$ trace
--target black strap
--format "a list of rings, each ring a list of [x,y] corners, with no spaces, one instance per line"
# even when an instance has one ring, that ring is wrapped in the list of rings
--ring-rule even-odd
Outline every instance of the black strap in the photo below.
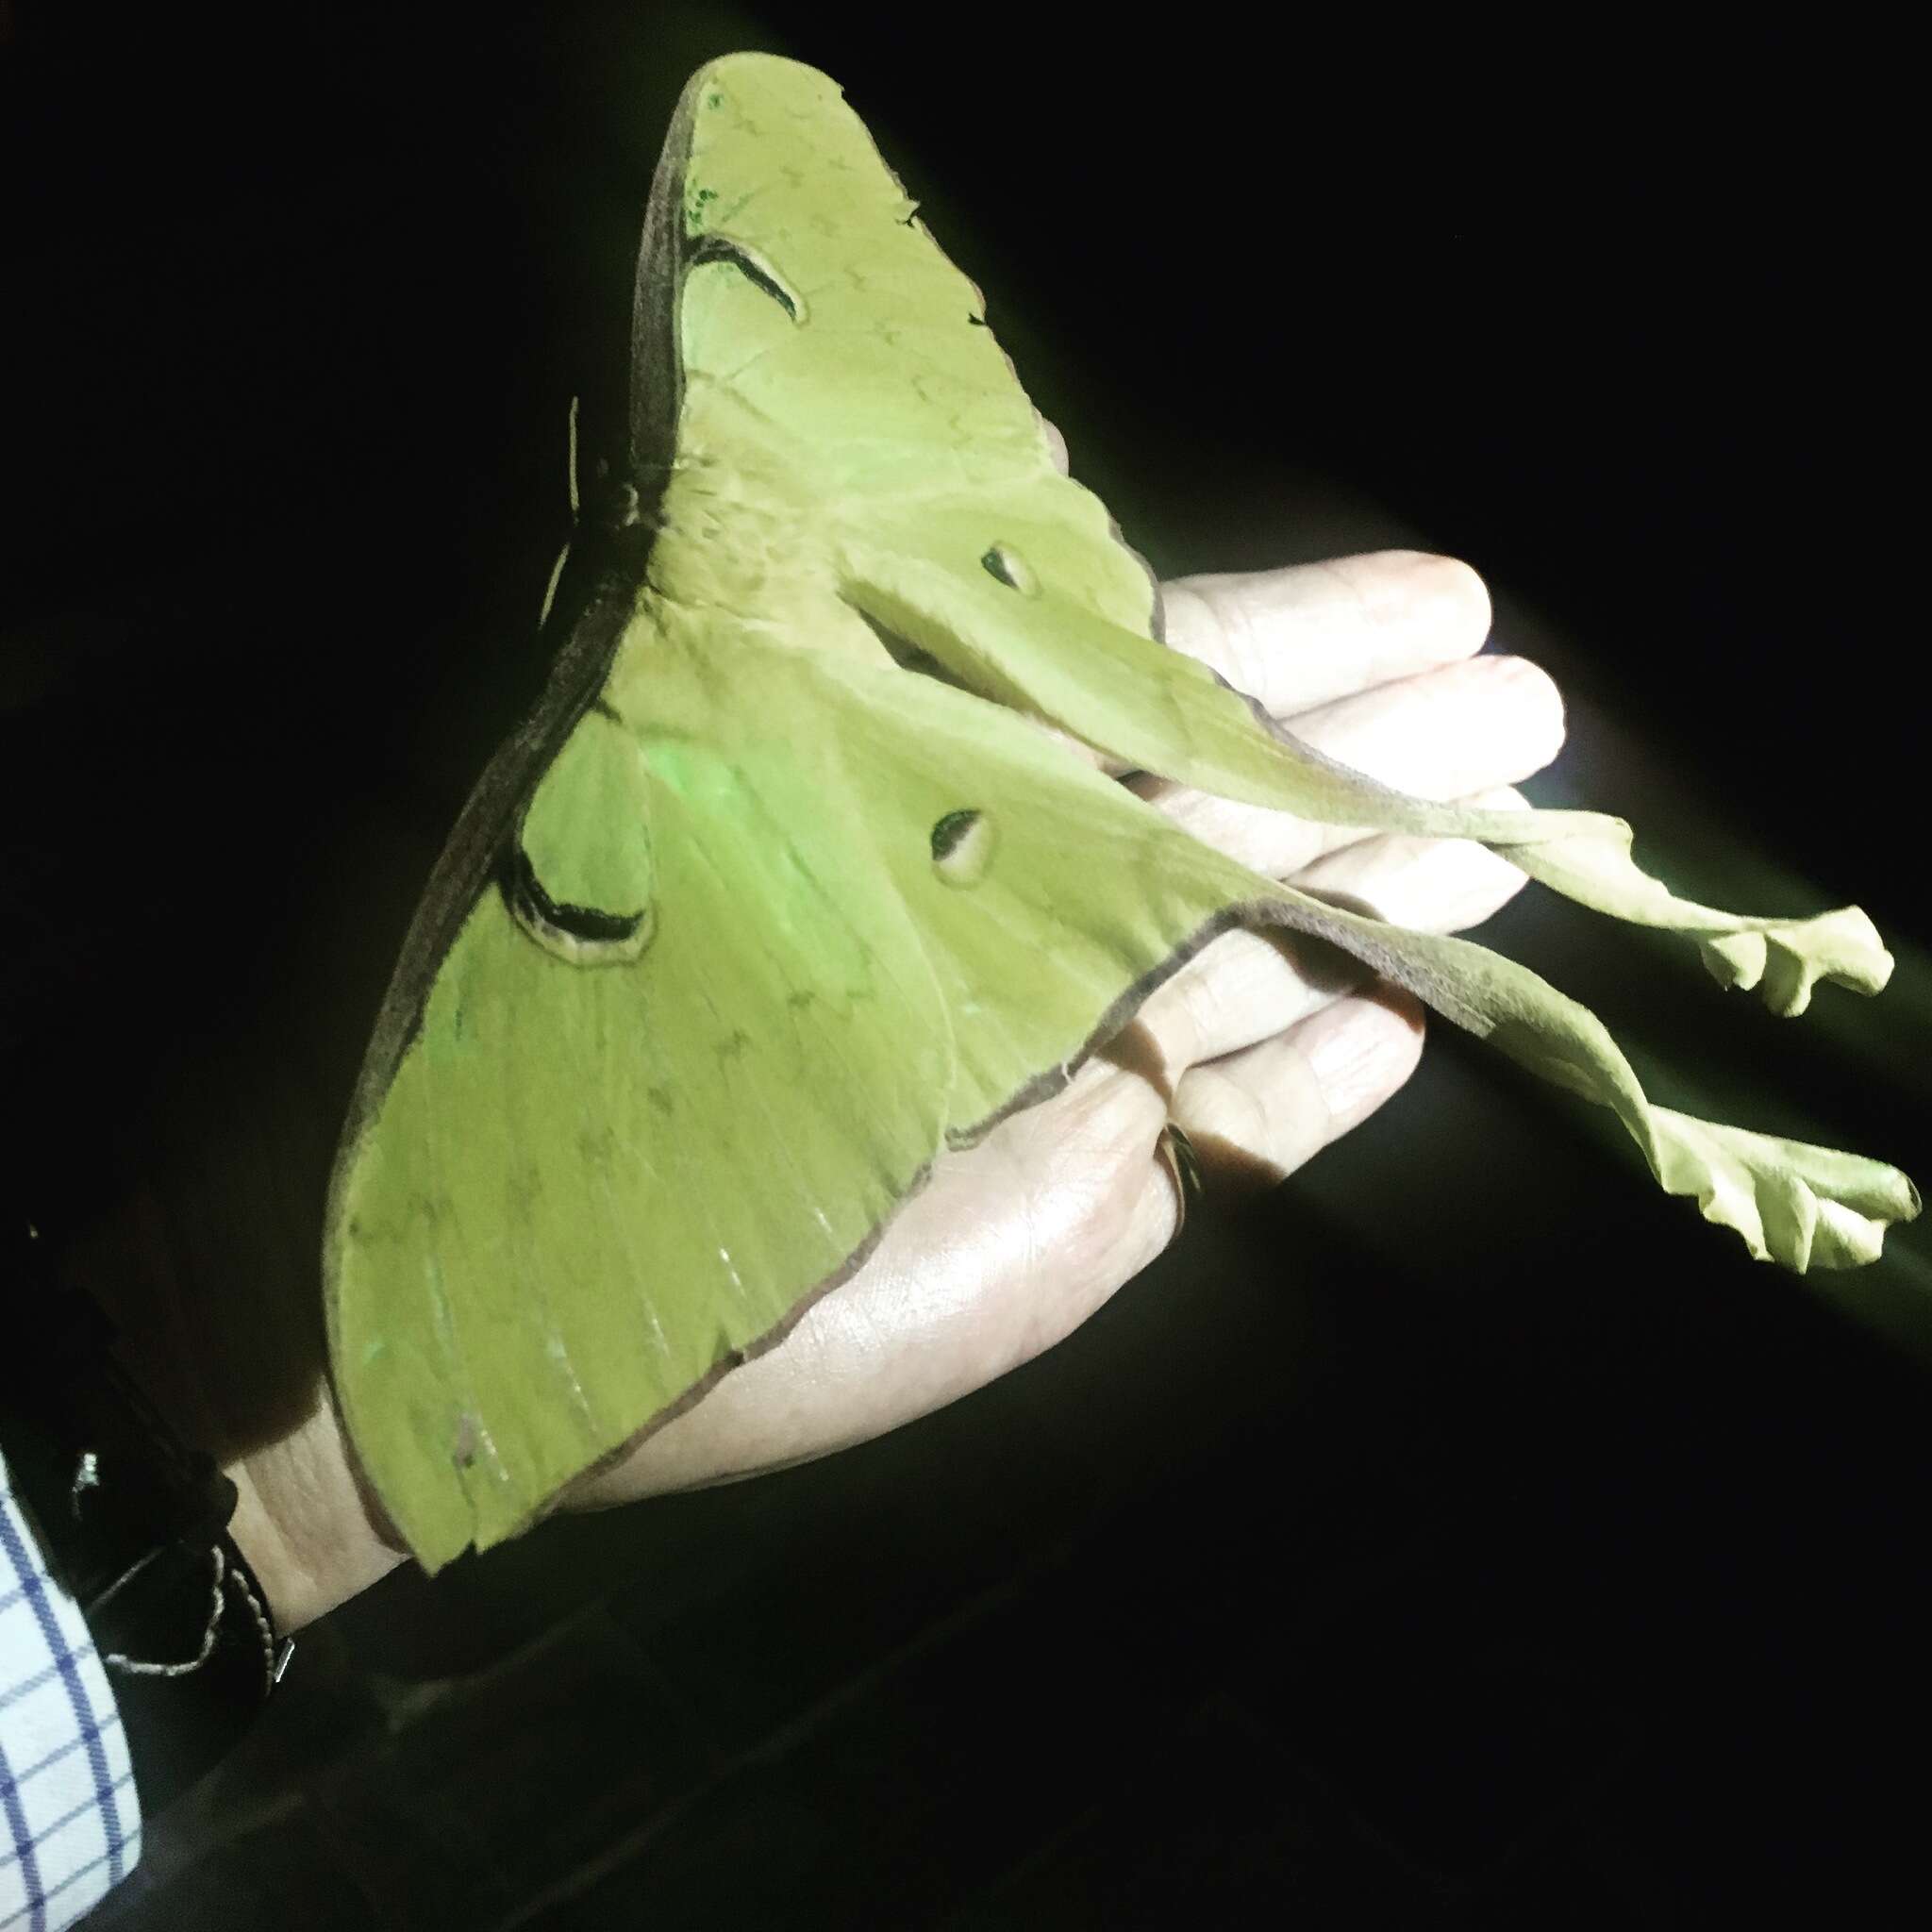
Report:
[[[54,1574],[79,1603],[114,1686],[144,1812],[152,1817],[210,1767],[238,1740],[277,1682],[291,1645],[277,1640],[267,1597],[228,1532],[237,1491],[208,1455],[186,1448],[114,1359],[112,1324],[90,1295],[64,1279],[44,1241],[33,1236],[16,1245],[0,1295],[6,1349],[0,1359],[0,1434],[18,1499]]]

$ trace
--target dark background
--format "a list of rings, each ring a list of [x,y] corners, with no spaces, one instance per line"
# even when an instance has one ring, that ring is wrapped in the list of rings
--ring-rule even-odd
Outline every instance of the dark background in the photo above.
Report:
[[[32,1212],[76,1223],[152,1166],[250,1138],[249,1085],[308,1068],[286,1216],[308,1224],[358,1052],[429,850],[538,678],[533,615],[564,527],[564,416],[576,392],[593,452],[616,421],[638,213],[672,102],[699,59],[754,44],[808,58],[843,82],[1091,482],[1162,573],[1254,567],[1406,543],[1467,557],[1495,593],[1497,644],[1545,662],[1572,698],[1572,744],[1532,795],[1626,812],[1645,858],[1691,894],[1766,912],[1863,904],[1901,962],[1876,1003],[1829,988],[1797,1023],[1716,994],[1690,955],[1527,892],[1481,936],[1594,1006],[1664,1102],[1926,1168],[1924,1097],[1932,1008],[1918,833],[1920,580],[1902,477],[1916,426],[1898,56],[1845,38],[1496,39],[1376,21],[1354,35],[1186,8],[1142,37],[999,5],[941,16],[582,4],[448,12],[13,9],[0,53],[7,214],[0,762],[8,884],[0,967],[8,1173]],[[143,1871],[107,1919],[136,1925],[1241,1925],[1313,1910],[1322,1924],[1688,1925],[1771,1899],[1869,1917],[1924,1819],[1928,1241],[1909,1230],[1862,1274],[1793,1280],[1654,1191],[1621,1133],[1440,1026],[1400,1099],[1250,1216],[1214,1218],[1046,1359],[891,1439],[782,1477],[562,1524],[428,1583],[402,1573],[306,1637],[272,1723],[152,1830]]]

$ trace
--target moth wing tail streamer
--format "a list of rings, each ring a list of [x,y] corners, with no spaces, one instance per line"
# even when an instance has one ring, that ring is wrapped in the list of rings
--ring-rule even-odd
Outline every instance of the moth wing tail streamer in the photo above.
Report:
[[[852,761],[896,798],[924,796],[923,812],[952,803],[985,815],[998,842],[971,890],[958,891],[908,856],[917,841],[902,840],[892,862],[956,1012],[962,1051],[949,1134],[968,1141],[1012,1108],[1039,1097],[1124,1021],[1160,980],[1228,924],[1281,925],[1335,944],[1541,1075],[1616,1112],[1666,1191],[1694,1198],[1706,1219],[1736,1230],[1755,1257],[1791,1268],[1858,1266],[1879,1254],[1886,1225],[1919,1213],[1918,1191],[1899,1170],[1867,1158],[1707,1122],[1651,1105],[1620,1048],[1596,1016],[1528,970],[1466,940],[1419,933],[1333,907],[1252,872],[1198,841],[1124,788],[1072,758],[1013,711],[930,678],[829,661],[821,677],[850,691],[844,729],[860,734]],[[991,1043],[1015,1037],[1075,986],[1097,987],[1050,1050],[1062,1058],[1026,1076],[1024,1053],[988,1072]],[[1110,960],[1115,993],[1101,1003]],[[1046,1041],[1028,1044],[1037,1063]]]
[[[1107,614],[1045,574],[1016,583],[1004,558],[1065,551],[1066,520],[1035,528],[971,501],[952,519],[925,510],[902,549],[862,543],[848,547],[846,594],[870,618],[917,644],[960,679],[1134,766],[1218,794],[1322,822],[1412,835],[1478,840],[1564,896],[1618,919],[1683,933],[1696,941],[1707,968],[1724,987],[1759,988],[1774,1012],[1801,1014],[1821,977],[1869,994],[1883,990],[1894,964],[1870,918],[1855,906],[1800,919],[1746,917],[1680,899],[1634,862],[1629,824],[1606,814],[1573,810],[1482,811],[1415,798],[1357,772],[1299,741],[1199,662]]]

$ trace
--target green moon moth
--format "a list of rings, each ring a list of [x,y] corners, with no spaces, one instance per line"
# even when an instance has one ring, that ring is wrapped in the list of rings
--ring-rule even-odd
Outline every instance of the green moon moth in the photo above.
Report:
[[[1053,741],[1042,722],[1135,768],[1322,822],[1485,841],[1548,887],[1610,915],[1684,934],[1720,981],[1799,1014],[1821,977],[1874,993],[1892,963],[1863,912],[1751,919],[1679,900],[1633,863],[1628,824],[1595,813],[1468,811],[1408,798],[1310,751],[1201,666],[1163,645],[1150,575],[1091,492],[1061,475],[970,282],[946,259],[831,80],[790,60],[740,55],[705,67],[684,92],[650,195],[636,283],[627,443],[608,507],[582,523],[546,620],[555,656],[544,696],[485,772],[431,878],[375,1028],[333,1174],[324,1265],[333,1382],[358,1456],[389,1514],[426,1569],[517,1533],[575,1476],[782,1335],[812,1298],[849,1276],[938,1158],[1056,1090],[1180,962],[1234,924],[1278,924],[1330,941],[1549,1079],[1616,1111],[1660,1184],[1788,1268],[1864,1263],[1919,1202],[1909,1179],[1880,1162],[1654,1108],[1601,1023],[1527,971],[1469,941],[1416,933],[1327,905],[1238,866]]]

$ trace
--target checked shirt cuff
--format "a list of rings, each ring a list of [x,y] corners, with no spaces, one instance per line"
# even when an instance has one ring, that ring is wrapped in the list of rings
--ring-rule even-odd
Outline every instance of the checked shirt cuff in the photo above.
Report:
[[[78,1920],[132,1870],[140,1854],[141,1817],[127,1744],[108,1676],[78,1607],[47,1574],[37,1541],[12,1494],[4,1454],[0,1454],[0,1932],[58,1932]]]

